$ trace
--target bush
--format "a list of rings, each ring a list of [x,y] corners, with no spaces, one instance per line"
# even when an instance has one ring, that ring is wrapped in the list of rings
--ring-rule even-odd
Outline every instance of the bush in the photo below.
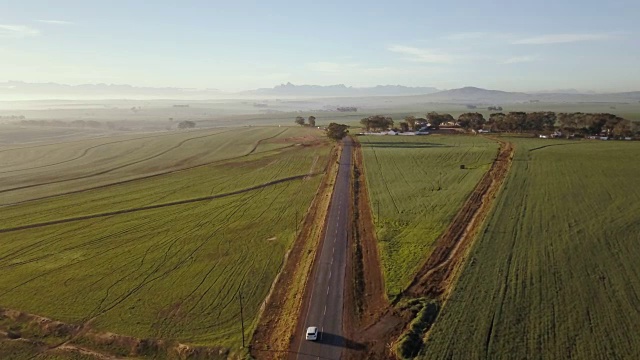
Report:
[[[417,356],[424,345],[423,338],[427,331],[435,321],[440,309],[439,304],[435,301],[429,301],[423,300],[423,305],[414,320],[410,323],[408,331],[403,334],[399,339],[396,346],[396,356],[401,359],[411,359]],[[416,304],[408,304],[411,306]]]

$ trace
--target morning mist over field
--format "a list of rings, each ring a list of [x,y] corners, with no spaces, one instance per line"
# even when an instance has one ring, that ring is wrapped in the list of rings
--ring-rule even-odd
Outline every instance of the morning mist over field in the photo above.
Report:
[[[88,1],[0,0],[0,360],[299,360],[640,359],[640,75],[640,2],[636,0],[449,1],[281,0]]]

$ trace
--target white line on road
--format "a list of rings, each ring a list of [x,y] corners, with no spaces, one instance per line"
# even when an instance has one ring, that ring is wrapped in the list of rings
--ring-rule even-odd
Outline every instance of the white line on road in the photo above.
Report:
[[[327,295],[328,295],[330,288],[330,286],[328,286],[327,289]]]
[[[323,316],[326,315],[326,305],[325,305],[323,313]]]

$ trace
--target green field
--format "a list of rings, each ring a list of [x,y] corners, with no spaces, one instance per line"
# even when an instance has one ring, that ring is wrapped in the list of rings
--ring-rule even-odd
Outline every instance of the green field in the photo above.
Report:
[[[460,135],[444,136],[370,136],[358,137],[363,149],[366,179],[376,226],[386,287],[389,296],[393,296],[404,290],[433,249],[433,243],[444,230],[484,173],[488,170],[497,153],[498,143],[481,137]],[[467,169],[459,169],[462,163]]]
[[[640,354],[640,246],[640,186],[640,142],[562,141],[527,139],[511,139],[516,145],[516,153],[510,174],[483,231],[472,250],[451,297],[445,305],[429,335],[422,357],[426,359],[636,359]]]
[[[29,179],[34,184],[48,183],[51,178],[62,179],[60,188],[47,185],[0,193],[1,203],[60,193],[68,194],[0,208],[0,231],[30,224],[36,227],[0,233],[0,307],[15,309],[74,324],[88,324],[92,329],[141,338],[162,338],[193,345],[217,346],[237,349],[241,343],[239,292],[244,298],[245,337],[249,339],[256,325],[258,312],[293,240],[296,226],[296,212],[303,215],[313,198],[328,160],[330,146],[316,129],[271,127],[192,132],[172,136],[146,137],[120,143],[126,149],[114,148],[118,156],[88,152],[95,162],[78,155],[91,146],[113,143],[113,139],[86,140],[44,147],[51,157],[40,157],[30,153],[44,151],[39,147],[22,149],[35,159],[26,166],[13,161],[2,176]],[[95,217],[60,224],[40,226],[44,222],[87,216]],[[115,176],[134,178],[161,173],[167,174],[118,184]],[[65,165],[69,171],[45,176],[41,170]],[[117,170],[89,177],[92,183],[78,177],[99,173],[103,168]],[[76,193],[72,191],[97,185],[105,186]],[[204,165],[185,170],[183,164]],[[165,207],[143,209],[160,203]],[[121,210],[128,212],[116,215],[110,213]],[[12,161],[12,157],[5,156],[5,164]],[[175,201],[194,200],[179,205]],[[12,150],[14,157],[22,150]]]
[[[295,144],[268,140],[277,137],[282,139],[288,136],[293,136],[301,129],[271,127],[255,128],[246,128],[205,130],[193,132],[168,132],[132,135],[127,135],[72,141],[61,144],[24,146],[11,149],[0,150],[0,205],[56,194],[60,194],[143,177],[204,165],[289,146]]]

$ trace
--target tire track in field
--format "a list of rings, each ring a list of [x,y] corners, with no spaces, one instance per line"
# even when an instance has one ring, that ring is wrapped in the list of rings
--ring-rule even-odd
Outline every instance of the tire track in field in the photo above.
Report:
[[[545,145],[529,149],[528,152],[531,152],[539,150],[550,147],[559,146],[577,145],[582,143],[583,144],[582,142],[572,142],[574,143],[569,143],[551,144]]]
[[[187,312],[181,315],[185,318],[193,312],[208,293],[222,280],[222,281],[216,300],[228,299],[229,295],[232,290],[229,284],[229,278],[235,278],[228,273],[222,272],[213,281],[195,302],[191,306]],[[219,327],[234,321],[234,316],[225,311],[234,298],[232,297],[226,303],[212,302],[204,307],[201,312],[217,310],[216,322],[207,326],[207,328]],[[265,189],[264,188],[259,191],[249,195],[240,200],[235,204],[234,209],[221,221],[228,226],[232,225],[237,222],[232,219],[242,218],[248,207]],[[213,269],[213,267],[207,274],[200,284],[186,297],[182,301],[183,305],[188,301],[204,283],[204,281],[209,275]],[[161,326],[165,329],[164,333],[169,330],[167,322],[171,320],[177,316],[177,311],[169,317],[163,319]],[[234,267],[231,271],[232,275],[241,270],[240,267]],[[245,249],[240,251],[240,256],[247,252],[247,245],[243,244]],[[206,242],[211,241],[211,237]],[[190,323],[185,325],[189,327]],[[242,214],[238,214],[241,210]]]
[[[50,164],[13,170],[5,171],[0,171],[0,174],[4,174],[16,172],[21,171],[25,171],[38,169],[58,165],[63,164],[77,160],[78,160],[86,156],[90,151],[104,146],[127,142],[160,137],[170,135],[176,135],[174,134],[165,134],[161,135],[158,135],[139,137],[109,142],[104,143],[88,147],[83,150],[82,153],[74,158],[69,159],[55,163],[50,163]],[[211,135],[224,133],[226,131],[222,131]],[[46,146],[52,146],[57,144],[51,144]],[[20,149],[13,149],[16,150],[22,150]]]
[[[157,243],[152,243],[148,246],[143,255],[139,255],[132,260],[124,263],[117,269],[128,268],[135,263],[138,262],[140,263],[126,274],[122,276],[114,282],[106,289],[103,297],[99,304],[95,306],[94,310],[91,311],[91,315],[88,317],[94,318],[101,313],[101,309],[106,308],[105,303],[109,297],[112,289],[120,283],[124,281],[129,277],[140,272],[144,265],[146,258],[156,249],[165,246],[168,242],[172,242],[167,249],[167,253],[179,239],[175,238],[172,239],[169,235],[170,229],[167,229],[162,239]],[[92,286],[103,280],[107,279],[108,275],[90,285]],[[153,222],[158,223],[162,220],[156,220],[144,224],[147,225]],[[163,262],[157,266],[161,266],[165,263]],[[154,267],[155,263],[154,262],[150,268]],[[113,271],[113,273],[117,273],[117,271]],[[166,255],[165,260],[166,262]]]
[[[211,200],[217,199],[240,194],[264,188],[289,181],[299,180],[309,176],[316,176],[323,173],[308,174],[297,175],[279,179],[247,188],[226,193],[209,196],[176,201],[142,207],[126,209],[103,213],[82,216],[39,223],[32,224],[9,228],[0,229],[0,233],[4,233],[47,226],[90,219],[125,214],[142,211],[166,207],[186,204]]]
[[[377,163],[380,170],[380,175],[382,179],[382,181],[386,189],[389,194],[390,199],[391,199],[395,209],[399,215],[400,211],[392,192],[391,191],[388,185],[388,183],[384,175],[382,168],[381,162],[380,162],[374,146],[370,146],[373,153]],[[371,144],[370,140],[368,143]]]
[[[174,271],[185,265],[187,261],[193,257],[195,253],[213,238],[215,232],[206,239],[181,260],[170,269],[158,274],[162,268],[166,268],[170,248],[180,239],[176,237],[165,253],[164,259],[158,263],[156,262],[150,272],[148,272],[142,281],[136,286],[123,293],[112,300],[106,305],[104,305],[105,297],[99,306],[94,309],[93,313],[87,321],[90,321],[102,315],[116,307],[143,287],[159,279],[164,278]],[[243,204],[238,204],[233,212],[226,219],[233,218],[235,213],[241,208],[249,203],[255,198],[255,194],[242,200]],[[164,318],[160,327],[169,330],[169,326],[165,325],[168,319],[178,315],[179,308],[173,311],[169,316]],[[202,219],[188,232],[191,232],[202,227],[205,222],[210,222],[211,220]],[[201,286],[199,285],[193,290],[192,294]],[[166,334],[166,331],[160,330],[160,334]],[[209,272],[215,271],[215,265]],[[191,295],[190,295],[181,302],[185,302]],[[208,273],[203,280],[204,281],[208,275]],[[232,319],[223,321],[224,323]]]
[[[90,178],[110,173],[117,170],[134,165],[157,158],[170,152],[180,147],[186,143],[195,140],[217,135],[222,133],[215,133],[186,139],[171,147],[161,152],[148,157],[108,169],[94,173],[71,178],[67,179],[63,179],[41,183],[22,186],[0,190],[0,193],[2,193],[42,186],[49,185]]]
[[[203,244],[199,246],[188,255],[181,260],[172,267],[167,269],[163,272],[160,271],[167,267],[169,259],[169,253],[171,249],[181,238],[173,238],[170,245],[165,252],[162,260],[155,262],[143,278],[139,281],[137,285],[125,291],[112,300],[105,306],[102,309],[96,308],[92,314],[85,319],[85,324],[89,322],[113,309],[119,305],[144,287],[159,279],[166,278],[169,274],[185,265],[185,264]],[[189,233],[201,227],[201,224],[206,220],[200,220],[197,224]],[[141,274],[136,278],[138,279],[145,274]],[[101,304],[104,304],[104,299]]]
[[[206,279],[216,266],[215,262],[213,265],[199,284],[187,296],[182,298],[178,307],[174,309],[166,316],[161,318],[156,326],[158,329],[156,336],[160,337],[167,337],[172,329],[176,328],[175,320],[183,304],[185,304],[189,299],[202,285]],[[236,218],[235,214],[243,207],[250,203],[256,196],[256,194],[247,193],[248,196],[243,195],[243,198],[239,199],[237,203],[230,205],[231,210],[219,223],[227,225],[227,227],[232,224],[231,219]],[[185,259],[192,257],[195,253],[213,239],[221,228],[218,228],[209,236],[202,241]],[[215,219],[202,219],[199,224],[191,229],[199,228],[201,223],[206,222],[209,224]],[[220,277],[224,276],[223,273],[216,278],[214,282],[217,282]],[[212,324],[212,326],[219,326],[219,321],[218,323]]]
[[[141,134],[145,134],[145,132],[138,132],[137,133],[125,134],[120,133],[118,134],[109,134],[77,139],[68,141],[47,143],[32,145],[25,144],[26,146],[15,145],[19,147],[14,147],[6,149],[1,149],[0,153],[9,151],[13,151],[30,149],[49,146],[68,144],[90,141],[112,137],[132,135]],[[160,137],[167,136],[176,135],[176,133],[167,133],[163,130],[161,134],[147,136],[150,137]],[[213,127],[200,130],[216,130],[220,128],[228,128],[226,127],[221,127],[217,128]],[[152,132],[146,132],[147,134],[154,133]]]
[[[246,157],[254,153],[259,145],[257,143],[249,152],[238,156],[213,161],[205,163],[177,169],[165,171],[156,174],[146,175],[126,180],[112,182],[107,184],[60,193],[52,195],[44,196],[6,204],[0,204],[0,207],[17,205],[40,200],[90,191],[128,183],[152,178],[195,169],[201,167],[224,163]],[[296,146],[292,144],[272,150],[275,151],[279,151]],[[1,190],[0,193],[15,190],[18,188]],[[47,183],[45,184],[37,184],[32,186],[43,186],[51,183]],[[72,181],[77,179],[76,178],[65,180],[63,181]],[[258,140],[258,143],[262,141],[273,137]]]
[[[67,268],[71,267],[80,263],[90,261],[101,256],[110,251],[120,248],[120,244],[115,244],[115,245],[91,256],[81,259],[77,261],[68,263],[56,268],[51,269],[47,271],[43,272],[8,289],[1,293],[0,292],[0,297],[1,297],[27,284],[40,278],[61,270]],[[100,238],[102,239],[110,237],[126,232],[126,230],[115,234],[111,234],[107,236]]]
[[[70,229],[65,228],[56,230],[47,234],[40,240],[20,247],[14,248],[3,254],[0,254],[0,269],[1,269],[7,266],[2,265],[3,262],[18,257],[23,257],[31,255],[32,253],[41,251],[45,247],[53,247],[63,240],[61,237],[70,233],[76,233],[85,229],[93,226],[97,223],[104,221],[102,219],[83,226]],[[59,240],[50,240],[57,238]]]

